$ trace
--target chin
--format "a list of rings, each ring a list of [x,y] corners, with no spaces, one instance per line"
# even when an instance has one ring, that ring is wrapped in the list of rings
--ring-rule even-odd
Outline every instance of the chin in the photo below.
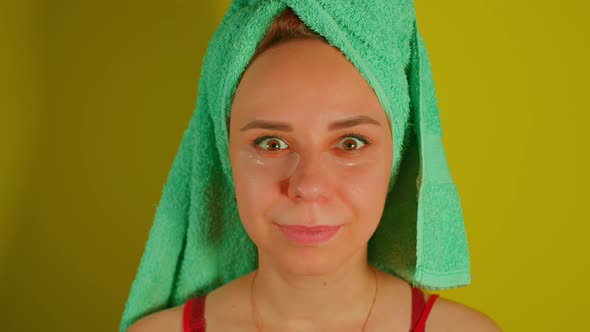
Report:
[[[282,247],[280,251],[275,249],[270,254],[272,257],[272,262],[282,270],[294,275],[313,276],[325,275],[337,270],[344,262],[345,258],[341,254],[335,254],[339,252],[336,247],[326,247],[322,248],[316,247],[300,247],[287,245]]]

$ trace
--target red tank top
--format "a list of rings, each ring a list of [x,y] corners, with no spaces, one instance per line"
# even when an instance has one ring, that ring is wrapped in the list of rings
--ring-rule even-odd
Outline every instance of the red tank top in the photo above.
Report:
[[[183,321],[183,332],[205,332],[206,323],[204,315],[205,311],[205,302],[206,296],[198,297],[199,298],[194,297],[187,300],[184,308]],[[426,321],[434,303],[439,296],[437,293],[430,296],[427,303],[425,303],[423,292],[420,289],[412,287],[412,320],[410,332],[424,332]]]

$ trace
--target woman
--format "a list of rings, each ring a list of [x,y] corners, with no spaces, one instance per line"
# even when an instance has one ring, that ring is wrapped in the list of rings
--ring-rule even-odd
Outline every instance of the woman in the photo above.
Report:
[[[256,246],[255,269],[230,280],[204,285],[180,304],[144,316],[134,322],[128,331],[389,331],[500,331],[495,323],[482,313],[458,303],[423,293],[411,284],[443,288],[462,286],[465,282],[431,284],[417,277],[420,270],[412,277],[376,258],[371,265],[371,251],[378,254],[380,246],[370,244],[378,241],[376,231],[384,226],[384,212],[394,185],[400,186],[401,155],[395,155],[405,143],[407,151],[412,143],[403,139],[411,134],[397,132],[399,119],[389,115],[379,91],[340,50],[321,35],[310,30],[291,9],[286,8],[278,15],[257,47],[239,80],[231,101],[231,115],[227,123],[229,146],[227,157],[230,163],[239,220],[249,238]],[[405,257],[389,259],[404,262]],[[183,282],[175,280],[175,288]],[[239,11],[233,6],[229,13]]]

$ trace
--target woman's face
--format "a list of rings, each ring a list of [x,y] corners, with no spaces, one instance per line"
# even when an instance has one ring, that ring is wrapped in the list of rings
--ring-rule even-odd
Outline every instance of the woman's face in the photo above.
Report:
[[[353,256],[365,260],[367,243],[377,227],[383,211],[392,167],[393,152],[391,131],[385,112],[371,87],[352,64],[336,48],[317,40],[292,40],[266,50],[252,62],[244,74],[234,96],[230,124],[230,156],[240,217],[247,232],[259,249],[260,259],[270,261],[293,273],[312,275],[324,273],[335,269]],[[326,227],[312,229],[292,227],[297,226],[311,227],[319,225]]]

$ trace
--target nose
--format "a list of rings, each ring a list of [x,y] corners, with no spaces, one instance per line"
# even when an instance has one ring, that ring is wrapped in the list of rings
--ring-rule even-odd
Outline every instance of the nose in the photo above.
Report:
[[[304,156],[300,154],[298,163],[292,174],[288,179],[288,196],[297,201],[320,202],[327,200],[331,189],[331,183],[326,165],[322,162],[321,153],[316,153],[312,155],[308,154]]]

